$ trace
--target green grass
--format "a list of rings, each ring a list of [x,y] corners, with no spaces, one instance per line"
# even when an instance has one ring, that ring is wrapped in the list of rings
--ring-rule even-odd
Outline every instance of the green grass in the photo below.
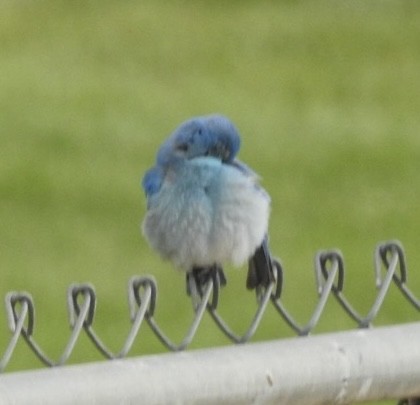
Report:
[[[410,286],[419,294],[420,224],[418,205],[420,198],[420,4],[413,1],[352,1],[216,2],[110,1],[3,1],[0,7],[0,245],[0,296],[11,290],[27,290],[34,296],[37,313],[35,336],[50,355],[57,359],[70,333],[67,325],[65,293],[69,283],[90,281],[98,292],[97,331],[114,350],[119,349],[129,328],[125,294],[126,282],[132,274],[154,274],[160,286],[156,318],[171,337],[180,340],[192,316],[184,288],[184,278],[153,254],[139,233],[139,224],[146,208],[139,182],[143,172],[152,164],[159,144],[180,122],[193,115],[220,111],[233,119],[243,135],[241,158],[262,175],[264,186],[272,196],[271,247],[286,265],[284,301],[299,320],[306,322],[316,300],[312,266],[312,257],[318,249],[338,247],[344,252],[347,268],[345,292],[359,311],[367,311],[375,295],[372,260],[375,243],[395,237],[404,243],[408,256]],[[239,331],[244,330],[256,306],[252,295],[244,290],[245,273],[232,271],[222,299],[221,311]],[[376,322],[382,325],[417,320],[418,316],[393,289]],[[355,327],[332,300],[315,333]],[[274,312],[269,310],[254,340],[274,339],[292,335]],[[192,347],[206,347],[228,343],[207,319],[200,329]],[[146,327],[141,333],[133,354],[164,351]],[[39,366],[22,343],[7,370]],[[73,362],[101,359],[83,338],[72,357]],[[0,315],[0,356],[8,341],[5,315]]]

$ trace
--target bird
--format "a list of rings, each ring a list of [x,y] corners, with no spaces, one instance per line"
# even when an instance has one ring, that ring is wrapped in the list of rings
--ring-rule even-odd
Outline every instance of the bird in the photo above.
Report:
[[[147,201],[147,210],[142,225],[142,232],[149,244],[163,259],[170,260],[175,266],[187,274],[187,290],[191,293],[191,280],[195,291],[201,294],[204,286],[212,274],[216,273],[222,285],[227,284],[222,265],[230,263],[238,267],[248,262],[247,289],[256,289],[258,297],[275,279],[271,256],[268,245],[268,227],[271,201],[268,194],[259,183],[259,176],[237,157],[240,147],[240,135],[232,121],[219,113],[191,118],[179,125],[162,144],[157,153],[155,163],[143,176],[142,185]]]

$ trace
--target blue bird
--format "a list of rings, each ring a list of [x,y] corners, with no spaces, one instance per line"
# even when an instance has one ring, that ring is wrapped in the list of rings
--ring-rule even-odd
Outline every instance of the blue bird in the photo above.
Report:
[[[240,145],[240,137],[238,131],[230,120],[219,114],[190,119],[179,126],[162,145],[158,151],[155,166],[148,170],[141,181],[147,198],[147,212],[142,225],[143,233],[151,246],[165,259],[171,260],[174,265],[187,273],[187,279],[192,274],[199,287],[207,281],[210,272],[216,270],[220,276],[221,284],[226,283],[221,265],[229,262],[238,267],[248,261],[247,289],[257,289],[266,288],[274,279],[271,257],[268,248],[267,232],[270,209],[270,199],[267,193],[258,183],[258,176],[246,165],[236,158]]]

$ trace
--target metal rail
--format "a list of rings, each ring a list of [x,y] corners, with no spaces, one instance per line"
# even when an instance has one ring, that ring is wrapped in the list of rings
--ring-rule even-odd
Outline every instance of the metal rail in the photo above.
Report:
[[[410,396],[420,396],[420,322],[397,326],[368,329],[242,345],[231,345],[226,347],[156,355],[48,369],[5,374],[0,379],[0,403],[20,405],[29,403],[42,405],[69,404],[132,404],[136,403],[153,404],[217,404],[224,403],[247,404],[251,403],[266,404],[345,404]]]

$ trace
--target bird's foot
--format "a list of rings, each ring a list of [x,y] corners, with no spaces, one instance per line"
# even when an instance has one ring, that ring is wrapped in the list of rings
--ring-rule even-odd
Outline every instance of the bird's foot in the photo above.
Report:
[[[216,264],[208,267],[194,267],[191,272],[187,272],[186,278],[187,294],[192,298],[194,310],[196,310],[200,304],[204,294],[207,285],[210,280],[213,282],[213,287],[217,294],[213,294],[213,299],[211,304],[213,307],[217,306],[217,299],[215,295],[217,296],[220,287],[225,286],[227,282],[222,267]]]

